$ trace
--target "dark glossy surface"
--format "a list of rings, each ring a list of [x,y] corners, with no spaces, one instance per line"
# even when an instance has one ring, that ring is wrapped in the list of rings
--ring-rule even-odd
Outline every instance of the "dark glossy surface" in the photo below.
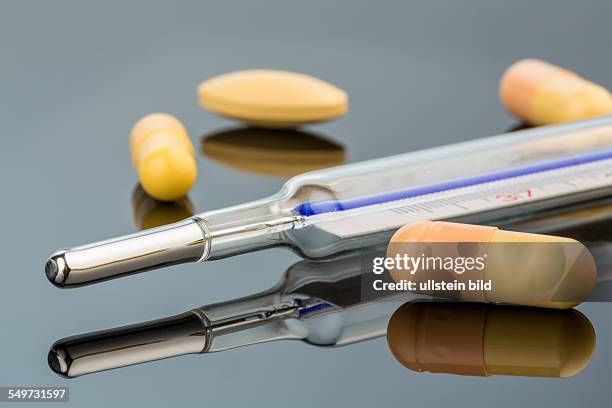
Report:
[[[447,405],[471,407],[564,406],[605,406],[609,404],[609,368],[612,362],[612,304],[585,304],[579,308],[596,329],[597,345],[592,363],[577,376],[566,379],[507,377],[476,378],[409,372],[392,358],[383,338],[329,350],[294,341],[276,342],[207,355],[182,357],[66,380],[55,375],[46,364],[49,346],[60,337],[173,315],[201,305],[235,298],[270,288],[298,258],[286,249],[269,250],[206,264],[180,266],[72,290],[57,290],[44,277],[44,261],[56,249],[136,231],[131,199],[136,182],[126,141],[131,125],[143,115],[157,110],[175,114],[185,122],[196,147],[202,137],[234,125],[200,110],[195,101],[195,88],[201,80],[236,69],[258,67],[290,69],[321,77],[345,89],[350,94],[350,112],[343,119],[307,128],[343,146],[350,162],[500,133],[518,124],[499,107],[496,82],[504,69],[517,59],[534,55],[555,62],[612,89],[612,57],[609,51],[611,5],[609,1],[578,2],[566,0],[496,2],[495,1],[395,1],[378,4],[363,1],[305,2],[146,2],[85,4],[77,1],[37,2],[3,2],[0,6],[0,121],[3,133],[0,144],[0,179],[3,189],[1,239],[3,271],[0,287],[0,385],[70,386],[71,406],[105,407],[112,406],[340,406]],[[277,190],[284,179],[246,173],[198,155],[199,178],[189,198],[197,212],[257,199]]]

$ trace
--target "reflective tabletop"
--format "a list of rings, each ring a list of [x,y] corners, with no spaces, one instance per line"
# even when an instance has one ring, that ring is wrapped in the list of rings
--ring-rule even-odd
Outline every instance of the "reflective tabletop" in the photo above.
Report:
[[[291,176],[310,169],[373,158],[502,133],[521,126],[498,104],[498,77],[509,64],[523,57],[540,57],[573,70],[610,89],[612,85],[612,57],[609,52],[611,2],[601,0],[581,4],[563,0],[497,2],[433,0],[377,3],[358,1],[292,3],[273,1],[87,3],[73,1],[0,3],[0,117],[4,133],[0,143],[0,179],[3,184],[1,250],[5,265],[0,291],[0,386],[69,386],[71,406],[95,407],[120,406],[294,406],[452,405],[469,407],[564,406],[601,406],[610,404],[608,369],[612,361],[612,303],[590,302],[576,308],[582,315],[535,316],[543,321],[579,321],[588,341],[591,326],[596,344],[589,364],[569,378],[494,375],[490,377],[421,373],[405,369],[387,347],[385,324],[331,339],[299,336],[201,355],[188,355],[66,379],[51,371],[47,359],[49,348],[59,338],[176,315],[199,306],[229,301],[267,290],[289,276],[288,270],[307,269],[297,255],[281,247],[203,264],[187,264],[79,288],[62,290],[51,285],[44,274],[44,262],[56,249],[112,237],[210,210],[261,198],[275,192]],[[290,69],[322,78],[347,90],[351,109],[344,118],[290,132],[253,130],[202,111],[196,104],[195,87],[203,80],[228,71],[255,67]],[[159,205],[139,190],[126,141],[132,124],[145,114],[162,111],[176,115],[184,121],[197,151],[198,179],[188,198],[174,204]],[[585,230],[609,241],[610,223],[592,222]],[[353,305],[355,300],[311,284],[309,294],[323,289],[338,305]],[[387,319],[402,302],[394,299],[375,311]],[[353,317],[360,321],[366,315],[359,308]]]

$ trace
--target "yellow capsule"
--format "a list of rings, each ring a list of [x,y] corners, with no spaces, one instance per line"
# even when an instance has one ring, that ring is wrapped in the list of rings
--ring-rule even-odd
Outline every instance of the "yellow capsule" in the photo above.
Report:
[[[571,72],[547,62],[535,59],[526,59],[517,62],[507,69],[500,82],[500,94],[501,102],[510,113],[533,125],[546,125],[578,120],[612,114],[612,96],[608,90]]]
[[[392,316],[387,327],[387,340],[389,349],[398,362],[413,371],[478,376],[505,375],[558,378],[574,376],[583,370],[590,362],[595,349],[596,337],[592,324],[585,316],[575,310],[556,310],[468,303],[430,302],[410,302],[400,307]]]
[[[284,128],[297,126],[307,123],[324,121],[334,119],[346,113],[348,109],[348,98],[345,92],[332,84],[310,76],[294,72],[275,70],[244,70],[221,75],[202,82],[197,89],[198,101],[201,107],[219,115],[240,120],[250,124],[265,127]]]
[[[140,183],[145,191],[154,198],[161,201],[174,201],[186,195],[195,182],[197,173],[194,148],[182,123],[173,116],[161,113],[156,113],[144,117],[135,124],[130,134],[130,146],[133,165],[138,174]]]
[[[392,267],[389,272],[394,281],[414,281],[420,288],[414,292],[437,296],[485,302],[494,302],[553,308],[571,308],[584,301],[590,296],[595,285],[597,273],[594,259],[584,245],[570,238],[506,231],[493,227],[445,222],[421,221],[401,227],[391,239],[387,252],[388,258],[407,257],[423,260],[418,269],[411,270]],[[439,290],[440,283],[464,283],[465,290],[459,285],[451,290]],[[472,282],[489,283],[487,287],[483,285],[469,288]]]
[[[305,131],[284,129],[266,129],[247,127],[248,128],[232,129],[210,135],[202,139],[201,146],[202,153],[207,157],[235,169],[258,175],[288,177],[315,170],[338,165],[345,163],[346,155],[344,147],[332,141]]]

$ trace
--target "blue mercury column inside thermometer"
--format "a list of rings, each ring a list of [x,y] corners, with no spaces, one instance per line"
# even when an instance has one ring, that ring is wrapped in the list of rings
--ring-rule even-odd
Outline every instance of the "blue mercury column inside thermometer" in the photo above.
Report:
[[[422,196],[435,193],[467,187],[525,176],[605,160],[612,159],[612,148],[599,151],[586,153],[552,161],[530,165],[521,166],[486,174],[422,186],[376,195],[343,200],[332,200],[316,202],[309,202],[298,205],[294,210],[303,216],[310,216],[339,211],[343,211]]]

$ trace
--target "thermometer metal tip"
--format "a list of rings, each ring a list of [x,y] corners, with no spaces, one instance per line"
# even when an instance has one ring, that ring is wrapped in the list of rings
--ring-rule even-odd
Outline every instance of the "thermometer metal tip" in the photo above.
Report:
[[[45,272],[47,277],[49,281],[55,285],[60,287],[64,285],[67,279],[69,272],[69,268],[67,264],[64,256],[66,251],[60,250],[51,255],[47,262],[45,266]]]
[[[189,219],[184,221],[97,243],[58,251],[51,255],[45,266],[45,273],[50,282],[59,287],[65,288],[74,287],[153,269],[180,263],[197,261],[207,254],[209,245],[208,238],[196,220]]]

